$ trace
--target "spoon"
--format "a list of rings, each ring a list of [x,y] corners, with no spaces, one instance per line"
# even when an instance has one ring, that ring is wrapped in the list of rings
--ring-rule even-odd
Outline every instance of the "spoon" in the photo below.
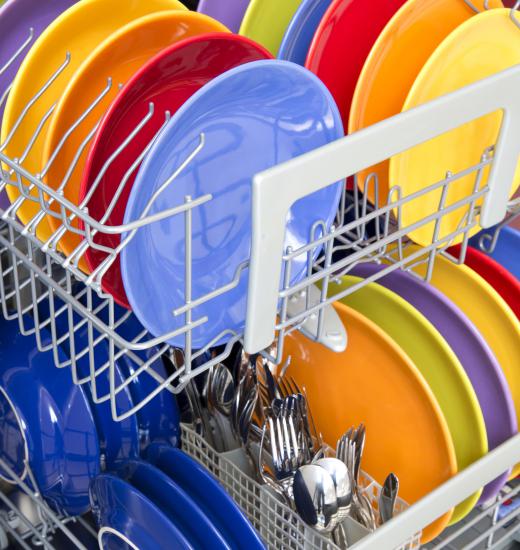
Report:
[[[301,466],[294,475],[293,490],[293,496],[298,513],[305,522],[312,527],[321,532],[332,532],[338,523],[338,504],[336,495],[336,491],[332,477],[324,468],[315,464]]]

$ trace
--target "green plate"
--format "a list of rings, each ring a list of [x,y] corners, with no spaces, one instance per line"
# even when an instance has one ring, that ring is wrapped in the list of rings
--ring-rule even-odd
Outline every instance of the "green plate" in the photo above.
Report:
[[[278,53],[285,32],[290,22],[302,0],[251,0],[246,12],[238,34],[251,38],[265,47],[276,57]]]
[[[371,283],[340,301],[367,317],[388,334],[403,350],[411,359],[427,381],[443,412],[452,436],[457,459],[458,471],[462,470],[485,455],[488,450],[487,435],[482,412],[472,385],[462,366],[452,350],[434,326],[418,311],[395,293],[375,283]],[[482,488],[460,504],[455,508],[450,524],[456,523],[466,516],[473,508],[481,495]],[[330,283],[329,292],[333,295],[361,281],[359,277],[345,276],[340,285]]]

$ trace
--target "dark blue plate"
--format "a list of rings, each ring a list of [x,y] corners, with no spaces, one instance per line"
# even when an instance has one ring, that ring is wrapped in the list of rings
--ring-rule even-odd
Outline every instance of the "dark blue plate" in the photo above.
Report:
[[[118,469],[118,475],[129,483],[154,503],[177,527],[190,542],[193,548],[208,549],[230,549],[230,547],[215,526],[199,507],[198,503],[194,500],[170,478],[153,465],[143,461],[136,460],[127,462]]]
[[[193,546],[188,541],[180,529],[148,498],[137,489],[127,482],[112,475],[104,474],[97,477],[92,484],[90,494],[93,512],[97,522],[102,531],[101,538],[102,548],[106,550],[126,550],[130,547],[115,533],[119,533],[139,550],[192,550]]]
[[[90,482],[100,472],[100,450],[97,432],[87,397],[82,387],[73,384],[69,370],[56,368],[52,352],[41,353],[37,348],[33,337],[21,336],[17,322],[0,321],[0,456],[30,485],[29,479],[23,465],[23,456],[27,457],[39,489],[46,500],[56,509],[65,511],[72,515],[78,515],[86,512],[89,506],[88,490]],[[51,346],[50,335],[42,331],[42,346]],[[65,361],[63,354],[58,351],[59,362]],[[2,472],[4,478],[10,479],[6,472]],[[26,327],[31,321],[25,321]]]
[[[180,413],[176,397],[169,390],[163,389],[149,402],[136,412],[137,416],[141,438],[141,446],[143,450],[150,442],[162,442],[177,446],[180,441]],[[167,379],[168,375],[161,357],[151,363],[146,370],[131,382],[129,388],[134,404],[138,404],[142,402],[157,389],[159,383],[147,372],[153,370],[163,379]],[[132,341],[145,331],[135,315],[130,314],[123,324],[118,327],[118,333],[128,341]],[[118,365],[125,378],[130,377],[139,367],[129,356],[125,355],[118,359]],[[153,347],[144,351],[136,351],[135,354],[143,361],[147,361],[157,355],[158,347]],[[116,311],[121,313],[129,313],[116,305]]]
[[[300,65],[304,66],[311,43],[323,16],[333,0],[303,0],[294,15],[284,35],[278,54],[278,58],[294,62]]]
[[[137,420],[134,414],[120,421],[113,421],[110,399],[96,404],[93,399],[94,392],[91,382],[84,382],[82,386],[88,394],[99,437],[101,451],[108,469],[112,468],[117,461],[139,456],[139,432]],[[65,304],[59,299],[54,297],[54,317],[56,325],[56,333],[59,339],[66,337],[61,344],[64,353],[70,357],[72,344],[68,336],[69,330],[68,309],[64,309]],[[96,370],[107,364],[109,359],[109,353],[107,339],[102,339],[92,349]],[[95,377],[96,394],[98,399],[102,399],[110,394],[110,382],[109,369],[107,368]],[[75,353],[89,348],[88,326],[85,322],[80,328],[75,328],[73,342]],[[127,386],[116,394],[116,406],[118,414],[122,414],[134,407],[129,390]],[[77,381],[87,380],[91,376],[90,367],[90,356],[87,352],[76,361]],[[125,378],[116,361],[114,372],[115,387],[121,386]],[[77,313],[73,313],[74,326],[78,327],[82,319]],[[93,308],[99,306],[101,302],[96,295],[93,299]],[[101,335],[93,329],[93,342]],[[83,298],[79,301],[86,303],[87,299]],[[41,305],[40,313],[45,313]]]
[[[343,128],[338,109],[330,93],[316,76],[298,65],[277,59],[244,64],[214,79],[194,94],[172,118],[143,161],[129,197],[124,223],[140,218],[152,197],[157,196],[147,214],[152,215],[183,204],[187,195],[195,199],[210,193],[213,198],[195,209],[192,214],[192,300],[197,299],[230,283],[249,259],[251,250],[251,183],[255,174],[343,137]],[[185,315],[173,315],[173,311],[186,304],[185,257],[185,215],[177,215],[140,228],[122,252],[121,263],[124,286],[133,311],[144,326],[155,336],[163,336],[186,325]],[[191,347],[198,349],[227,342],[234,333],[243,333],[245,326],[248,272],[245,268],[240,274],[235,288],[197,306],[192,311],[192,321],[207,317],[209,321],[193,329]],[[308,243],[311,229],[319,219],[329,228],[336,214],[343,183],[336,183],[295,202],[287,216],[286,244],[296,249]],[[292,261],[291,284],[306,276],[307,255],[301,255]],[[205,136],[204,146],[169,186],[163,186],[199,145],[201,133]],[[185,348],[184,333],[168,339],[170,345]]]
[[[196,503],[209,520],[214,524],[234,550],[265,550],[265,545],[256,530],[241,510],[216,479],[201,465],[181,450],[160,444],[153,444],[148,449],[146,455],[148,460],[160,469],[181,487]]]

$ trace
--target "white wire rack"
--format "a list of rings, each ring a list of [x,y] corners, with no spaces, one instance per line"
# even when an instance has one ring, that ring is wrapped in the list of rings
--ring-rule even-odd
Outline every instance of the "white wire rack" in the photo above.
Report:
[[[122,329],[131,313],[118,307],[111,296],[103,292],[103,278],[126,245],[141,228],[171,216],[183,216],[187,221],[197,207],[212,200],[212,196],[187,197],[186,201],[158,214],[148,215],[153,199],[135,222],[115,227],[90,217],[88,200],[77,206],[62,196],[67,181],[51,187],[42,180],[49,167],[42,167],[40,175],[27,172],[23,163],[54,109],[47,111],[17,160],[4,153],[19,125],[58,76],[66,74],[71,60],[68,54],[60,67],[51,68],[48,81],[25,108],[11,134],[0,145],[0,193],[14,187],[21,196],[0,215],[5,224],[0,232],[0,296],[4,318],[18,320],[22,334],[35,337],[40,351],[45,351],[41,330],[52,333],[51,349],[58,368],[70,368],[75,382],[91,384],[95,402],[111,401],[113,418],[119,420],[135,413],[160,391],[180,392],[190,380],[226,358],[235,342],[242,340],[248,352],[268,354],[267,350],[276,339],[276,356],[269,358],[278,364],[282,359],[284,339],[290,331],[297,330],[332,347],[335,331],[329,328],[330,303],[397,268],[411,270],[419,261],[427,264],[425,279],[430,276],[438,253],[451,257],[444,251],[458,235],[464,238],[459,261],[463,261],[469,233],[478,222],[485,227],[505,222],[519,213],[519,201],[508,202],[508,193],[520,151],[520,67],[509,70],[376,125],[265,172],[254,177],[252,199],[253,230],[251,262],[238,266],[232,280],[215,292],[190,300],[174,313],[187,320],[175,334],[183,334],[188,343],[191,330],[204,324],[206,319],[191,320],[192,309],[235,288],[244,271],[249,277],[247,317],[242,332],[230,333],[227,345],[209,359],[203,359],[212,342],[194,354],[186,345],[184,363],[165,379],[148,367],[170,347],[167,343],[174,333],[154,337],[143,329],[130,337]],[[445,166],[446,178],[412,195],[404,196],[397,185],[387,197],[380,196],[377,178],[369,176],[365,186],[372,186],[377,203],[373,209],[357,188],[343,193],[335,225],[330,228],[317,219],[308,244],[298,250],[284,249],[286,213],[295,201],[465,123],[497,110],[504,111],[498,140],[483,151],[481,158],[461,172],[453,173]],[[517,436],[358,543],[360,549],[397,548],[411,540],[419,530],[520,459],[520,441]],[[331,544],[293,522],[283,524],[289,512],[273,501],[258,508],[257,489],[217,455],[186,431],[185,443],[189,452],[210,467],[250,516],[270,546],[288,548],[324,548]],[[477,525],[482,528],[470,547],[497,548],[519,528],[513,516],[498,520],[499,500],[472,518],[469,524],[433,543],[433,547],[468,547],[460,542]],[[446,215],[460,207],[467,211],[456,230],[415,254],[404,256],[409,231],[432,222],[437,229]],[[337,295],[328,296],[328,282],[348,272],[361,261],[388,259],[391,246],[399,252],[387,269]],[[38,528],[28,530],[44,547],[52,547],[50,538],[57,531],[65,532],[76,548],[84,547],[67,526],[74,520],[54,514],[28,486],[24,487],[44,518]],[[153,377],[155,390],[122,414],[116,407],[116,394],[140,374]],[[116,360],[123,354],[131,356],[140,369],[102,396],[96,389],[96,376],[108,368],[113,380]],[[411,226],[403,226],[399,212],[435,190],[441,195],[436,212]],[[446,206],[444,200],[449,190],[468,175],[474,177],[474,191],[454,205]],[[104,262],[90,274],[83,273],[78,265],[89,247],[107,254]],[[24,513],[8,504],[8,497],[0,491],[7,515],[0,513],[0,526],[20,543],[20,532],[8,520],[9,511],[22,517]],[[113,87],[110,79],[82,116],[65,133],[51,161],[70,135],[86,122],[89,111]],[[56,247],[67,230],[82,238],[74,253],[65,258]],[[110,171],[112,162],[151,120],[154,105],[101,171]],[[300,256],[307,258],[307,276],[296,285],[290,285],[291,263]],[[44,243],[37,236],[37,229],[47,215],[59,220],[60,226]],[[17,211],[28,202],[39,206],[37,214],[24,226],[17,219]],[[201,135],[199,145],[165,184],[169,186],[205,146],[205,136]],[[94,237],[98,234],[125,236],[115,248],[101,247]],[[186,294],[191,297],[191,246],[185,246]],[[12,46],[15,53],[9,63],[25,53],[33,38],[29,29],[26,43]],[[80,378],[76,366],[83,357],[89,357],[90,376]],[[117,197],[150,146],[146,146],[121,182]],[[78,349],[73,334],[86,326],[89,342]],[[107,346],[110,353],[100,363],[98,349]],[[57,319],[65,318],[67,330],[57,332]],[[88,138],[82,145],[69,171],[89,144]],[[0,105],[6,102],[9,89],[0,91]],[[324,249],[317,261],[312,261],[317,248]],[[320,281],[322,288],[316,295],[314,285]],[[91,139],[97,124],[86,131]],[[66,360],[58,352],[59,348],[66,350]],[[279,546],[291,539],[293,546]],[[187,242],[193,237],[187,230]]]

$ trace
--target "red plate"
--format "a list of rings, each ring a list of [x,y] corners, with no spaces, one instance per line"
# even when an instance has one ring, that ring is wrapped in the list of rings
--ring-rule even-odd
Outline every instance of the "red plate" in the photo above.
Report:
[[[466,255],[465,264],[472,269],[487,281],[500,295],[520,320],[520,281],[500,264],[484,253],[480,251],[468,246]],[[460,245],[451,247],[448,251],[457,257],[460,253]]]
[[[317,75],[330,90],[341,112],[344,128],[347,129],[350,109],[355,87],[365,61],[374,43],[389,20],[406,0],[333,0],[325,14],[314,36],[307,58],[305,66]]]
[[[104,216],[125,174],[165,121],[165,112],[169,111],[172,115],[198,90],[215,77],[237,66],[252,61],[272,58],[271,54],[260,45],[242,36],[227,34],[214,33],[202,35],[181,41],[163,51],[149,61],[123,88],[105,115],[91,145],[80,191],[80,202],[84,200],[105,163],[148,113],[150,101],[155,105],[153,117],[133,139],[102,177],[88,204],[89,214],[98,221]],[[129,307],[121,276],[120,264],[118,257],[102,279],[102,287],[122,306]],[[131,176],[106,223],[115,226],[122,224],[129,194],[138,169]],[[90,247],[84,256],[91,271],[98,267],[108,255]],[[121,236],[98,233],[94,239],[95,243],[112,248],[117,247]]]

